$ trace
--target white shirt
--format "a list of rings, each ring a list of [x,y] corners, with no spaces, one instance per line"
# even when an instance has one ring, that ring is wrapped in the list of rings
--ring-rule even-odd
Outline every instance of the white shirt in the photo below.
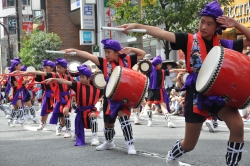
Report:
[[[165,88],[173,87],[172,86],[176,83],[171,80],[177,76],[177,73],[170,73],[170,75],[165,77]]]

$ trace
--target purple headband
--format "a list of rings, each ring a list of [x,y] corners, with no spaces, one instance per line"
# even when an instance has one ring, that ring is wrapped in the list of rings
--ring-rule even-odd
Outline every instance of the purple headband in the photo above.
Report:
[[[120,51],[122,48],[119,42],[115,40],[111,39],[104,39],[100,42],[104,44],[104,49],[111,49],[115,51]]]
[[[20,58],[13,58],[15,59],[11,60],[11,66],[8,68],[10,71],[11,72],[15,71],[15,66],[16,66],[21,63],[20,60]]]
[[[68,63],[65,59],[61,58],[57,58],[56,61],[56,63],[54,64],[58,65],[63,66],[61,67],[67,68],[67,65]]]
[[[26,71],[27,70],[27,66],[22,66],[21,71]]]
[[[88,77],[91,77],[92,75],[92,73],[90,69],[87,65],[84,64],[80,66],[77,66],[77,68],[79,72],[80,75],[84,75]]]
[[[152,64],[155,66],[162,63],[162,59],[160,55],[157,56],[152,60]]]
[[[215,19],[215,22],[218,17],[223,15],[223,12],[220,6],[220,5],[217,0],[216,0],[212,2],[208,4],[207,4],[200,14],[200,16],[209,16]],[[225,27],[221,27],[217,32],[220,36],[222,34],[222,30],[223,30],[227,29]]]
[[[57,65],[53,62],[49,60],[43,60],[42,68],[43,67],[44,69],[44,66],[49,66],[55,68],[56,66]]]

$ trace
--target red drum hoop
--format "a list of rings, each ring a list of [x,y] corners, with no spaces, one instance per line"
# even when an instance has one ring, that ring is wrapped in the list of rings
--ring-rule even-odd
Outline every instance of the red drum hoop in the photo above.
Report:
[[[211,49],[203,63],[198,75],[196,85],[196,90],[201,93],[207,96],[219,96],[223,97],[226,102],[226,105],[231,107],[243,109],[250,105],[250,89],[245,86],[249,84],[250,70],[249,66],[250,62],[250,58],[244,54],[228,49],[218,46]]]
[[[71,61],[73,62],[69,62],[67,66],[67,69],[69,73],[72,77],[76,77],[79,76],[79,75],[77,67],[81,65],[81,63],[77,61]]]
[[[94,86],[99,89],[104,89],[106,86],[106,82],[104,78],[104,76],[102,72],[95,72],[92,76],[92,81]]]
[[[113,70],[113,71],[110,77],[106,90],[106,97],[109,98],[114,101],[119,101],[117,102],[123,101],[125,106],[132,108],[135,108],[139,106],[145,97],[148,88],[149,82],[148,78],[144,75],[138,72],[131,69],[126,68],[118,66]]]

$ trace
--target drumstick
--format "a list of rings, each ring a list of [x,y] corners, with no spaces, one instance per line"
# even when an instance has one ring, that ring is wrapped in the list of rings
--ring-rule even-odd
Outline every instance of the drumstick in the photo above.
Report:
[[[23,75],[21,74],[14,74],[11,73],[7,74],[0,74],[0,76],[34,76],[34,74]]]
[[[57,54],[64,54],[62,55],[66,54],[66,52],[60,51],[46,50],[45,51],[46,53]],[[76,52],[70,52],[69,54],[72,56],[76,55]]]
[[[31,85],[40,84],[47,84],[47,82],[43,81],[41,82],[39,82],[27,83],[27,85]],[[56,82],[49,82],[52,83],[58,83]]]
[[[125,29],[126,28],[122,28],[110,27],[101,27],[102,30],[107,30],[120,31],[124,31]],[[130,32],[146,33],[146,29],[130,29],[132,30],[127,30]]]

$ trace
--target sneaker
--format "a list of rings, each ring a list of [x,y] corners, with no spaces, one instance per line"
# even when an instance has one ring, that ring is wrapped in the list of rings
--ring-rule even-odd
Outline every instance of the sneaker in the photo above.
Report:
[[[7,123],[8,123],[8,126],[13,127],[15,127],[14,123],[13,125],[13,120],[9,119]]]
[[[21,123],[20,119],[15,119],[13,122],[13,124],[21,124]]]
[[[93,135],[91,141],[91,146],[98,146],[99,145],[99,141],[97,135]]]
[[[64,133],[64,138],[71,138],[72,136],[71,131],[70,130],[66,130],[65,135]]]
[[[60,125],[56,127],[56,135],[59,136],[61,135],[62,131],[62,127]]]
[[[214,128],[212,120],[207,120],[206,123],[205,123],[209,130],[209,132],[215,132],[215,128]]]
[[[149,127],[153,126],[152,120],[151,119],[149,120],[148,121],[147,127],[148,125]]]
[[[72,139],[74,141],[76,141],[76,134],[73,134]]]
[[[38,121],[36,117],[33,117],[32,120],[34,124],[35,122],[35,125]]]
[[[40,122],[39,128],[38,126],[37,130],[43,130],[43,129],[45,126],[45,124],[41,123]]]
[[[168,127],[171,128],[177,128],[177,126],[173,123],[170,121],[168,123]]]
[[[141,125],[141,123],[137,117],[135,117],[134,122],[135,125]]]
[[[166,162],[168,166],[180,166],[179,161],[175,160],[170,157],[170,152],[168,152],[168,155],[166,157]]]
[[[96,149],[97,151],[110,150],[114,148],[115,148],[115,146],[114,141],[108,142],[109,141],[104,141],[104,143],[96,147]]]
[[[128,150],[128,154],[134,155],[132,154],[137,154],[137,153],[135,149],[134,145],[127,145]]]

